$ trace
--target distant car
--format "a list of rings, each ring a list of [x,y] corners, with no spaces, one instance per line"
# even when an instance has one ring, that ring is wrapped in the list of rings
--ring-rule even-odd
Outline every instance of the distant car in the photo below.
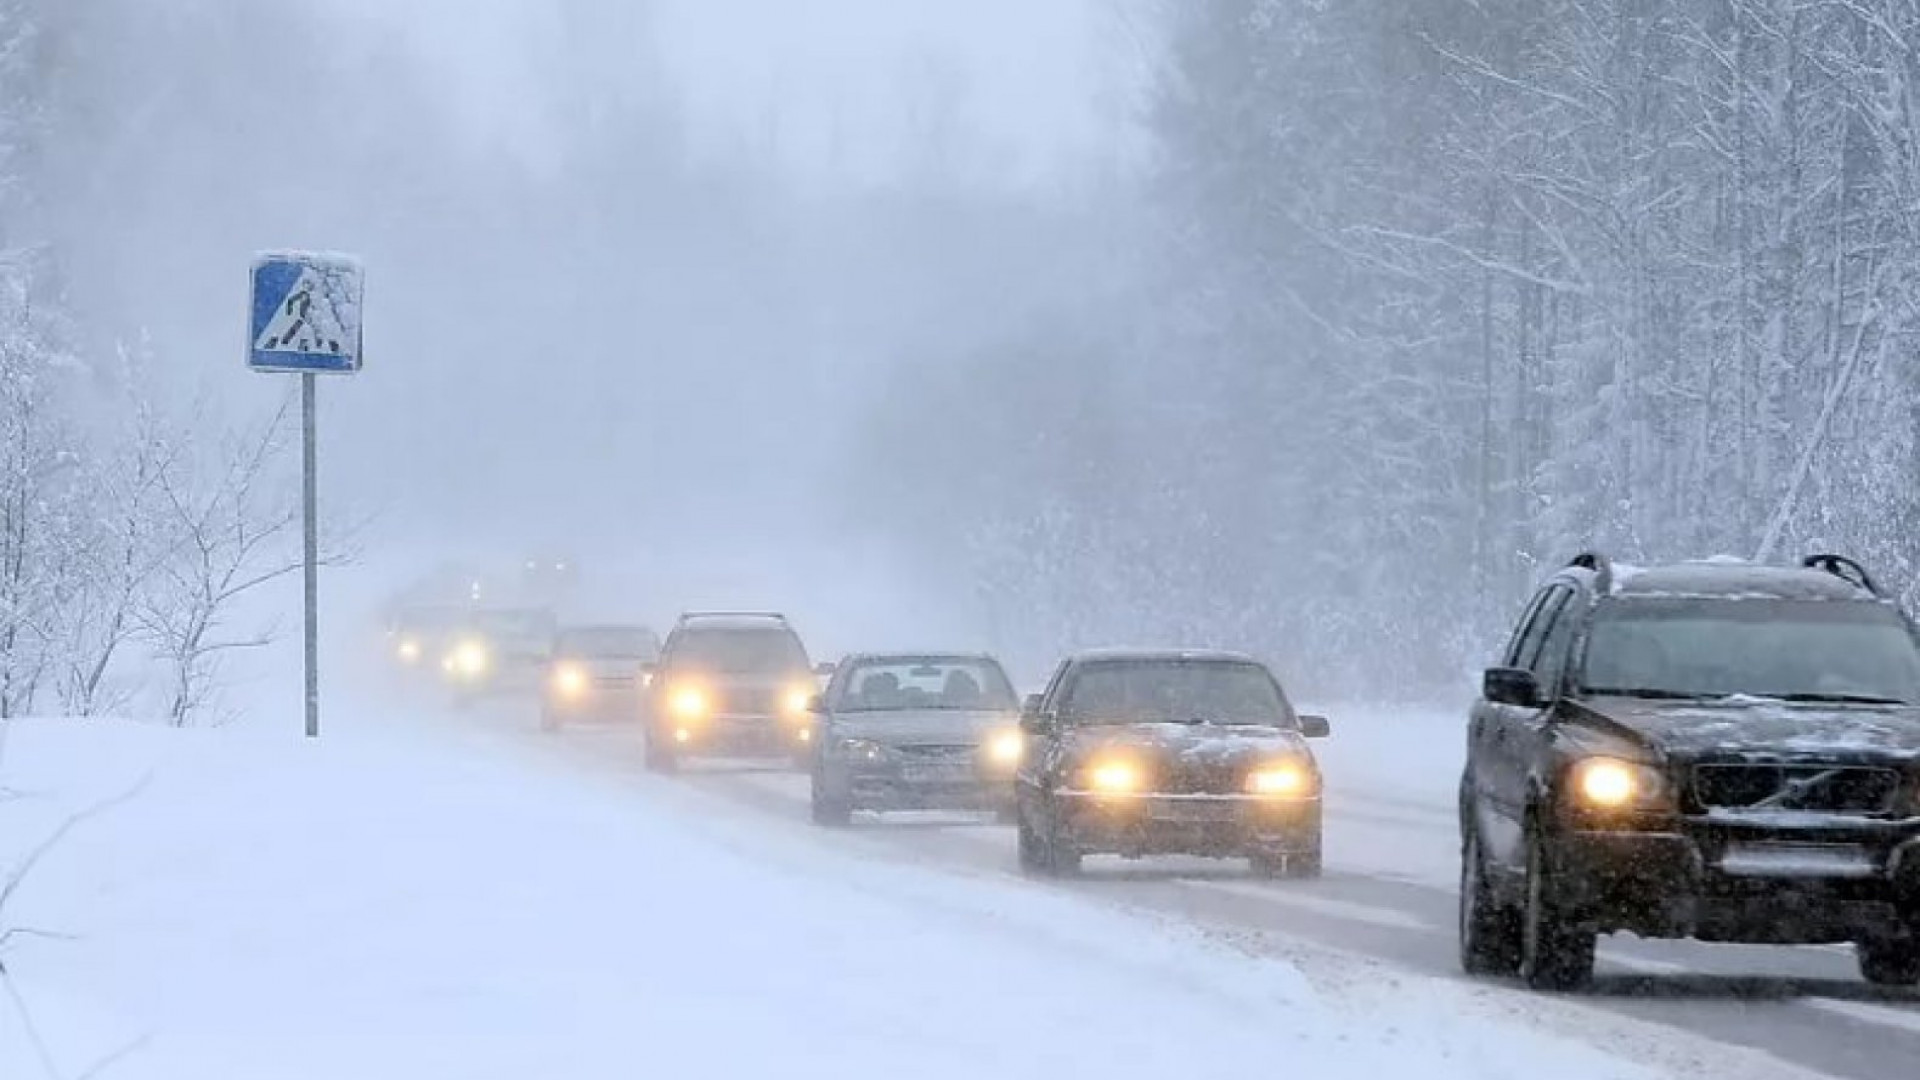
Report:
[[[1535,989],[1574,989],[1590,980],[1599,933],[1765,944],[1853,943],[1863,978],[1883,986],[1920,984],[1920,646],[1913,624],[1851,559],[1820,554],[1793,568],[1720,561],[1617,571],[1604,556],[1588,553],[1554,575],[1529,602],[1471,714],[1468,758],[1460,786],[1460,954],[1469,974],[1519,976]]]
[[[1262,876],[1317,877],[1322,867],[1321,773],[1307,740],[1328,735],[1326,718],[1297,714],[1268,667],[1243,654],[1214,651],[1105,650],[1077,654],[1060,663],[1045,692],[1028,699],[1021,722],[1027,743],[1015,786],[1019,860],[1026,870],[1055,875],[1077,872],[1086,854],[1103,853],[1134,857],[1175,854],[1247,858]]]
[[[441,661],[442,672],[457,704],[464,704],[493,695],[536,695],[542,686],[558,624],[552,612],[543,608],[493,608],[471,611],[451,639]]]
[[[647,667],[658,659],[661,644],[657,635],[645,626],[599,625],[564,628],[558,633],[552,649],[543,700],[541,727],[553,731],[575,720],[625,720],[638,723]]]
[[[392,613],[387,622],[386,639],[391,661],[405,671],[430,671],[435,658],[444,655],[450,642],[469,615],[465,607],[449,604],[410,604],[401,607]]]
[[[812,718],[808,708],[830,666],[813,667],[801,638],[783,614],[772,613],[690,612],[681,616],[667,638],[652,676],[646,702],[646,763],[653,771],[672,772],[686,756],[751,757],[785,757],[801,767],[811,759]]]
[[[869,654],[846,657],[838,664],[826,690],[817,701],[811,791],[812,820],[825,825],[847,824],[853,811],[957,810],[991,811],[1011,820],[1012,780],[1022,751],[1018,696],[1001,665],[990,656],[957,654]]]

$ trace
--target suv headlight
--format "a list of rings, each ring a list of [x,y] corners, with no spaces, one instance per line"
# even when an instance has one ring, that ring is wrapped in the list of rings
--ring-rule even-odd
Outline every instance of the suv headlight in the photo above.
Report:
[[[1093,760],[1080,773],[1082,787],[1093,792],[1108,794],[1129,794],[1141,790],[1145,784],[1144,770],[1131,760],[1119,758]]]
[[[571,699],[583,696],[588,689],[589,681],[586,670],[578,664],[564,663],[554,669],[552,684],[554,691],[560,696]]]
[[[1600,812],[1665,808],[1673,804],[1673,790],[1665,774],[1656,768],[1615,757],[1595,756],[1576,761],[1568,772],[1565,799],[1568,805],[1576,809]]]

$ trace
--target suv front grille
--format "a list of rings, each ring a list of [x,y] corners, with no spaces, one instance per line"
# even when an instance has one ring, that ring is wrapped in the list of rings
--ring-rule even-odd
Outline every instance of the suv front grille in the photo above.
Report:
[[[1242,772],[1237,768],[1216,764],[1183,763],[1172,761],[1163,763],[1151,776],[1152,787],[1160,793],[1176,795],[1197,794],[1234,794],[1241,791],[1244,782]]]
[[[769,688],[752,688],[722,687],[716,694],[715,708],[721,715],[752,716],[763,716],[777,714],[779,707],[779,692]]]
[[[976,755],[978,748],[968,745],[910,744],[895,746],[895,750],[902,758],[917,763],[947,763],[970,762]]]
[[[1877,815],[1891,812],[1902,781],[1897,771],[1882,767],[1814,764],[1702,764],[1692,770],[1692,792],[1699,805],[1706,810],[1764,811],[1768,810]]]

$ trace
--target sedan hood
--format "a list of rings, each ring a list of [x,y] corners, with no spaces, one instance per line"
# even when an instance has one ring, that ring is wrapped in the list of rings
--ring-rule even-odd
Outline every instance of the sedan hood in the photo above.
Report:
[[[1109,748],[1124,748],[1148,751],[1154,758],[1186,765],[1232,765],[1247,761],[1269,759],[1290,754],[1309,755],[1307,740],[1296,731],[1267,725],[1144,723],[1138,724],[1085,726],[1070,730],[1065,741],[1069,755],[1077,758]]]
[[[963,710],[903,710],[838,714],[833,718],[833,731],[838,737],[860,739],[888,745],[936,744],[951,745],[978,745],[992,732],[1012,727],[1017,723],[1018,716],[1011,712]]]
[[[1909,706],[1806,704],[1741,698],[1696,702],[1671,702],[1606,697],[1582,703],[1582,710],[1601,733],[1631,740],[1665,756],[1685,760],[1732,757],[1759,760],[1817,759],[1830,762],[1903,760],[1920,761],[1920,708]]]

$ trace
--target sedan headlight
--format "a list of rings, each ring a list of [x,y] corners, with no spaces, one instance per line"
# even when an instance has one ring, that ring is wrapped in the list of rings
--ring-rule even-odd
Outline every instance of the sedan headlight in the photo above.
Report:
[[[1097,792],[1116,794],[1132,793],[1139,790],[1143,784],[1142,770],[1131,761],[1113,759],[1094,762],[1084,772],[1085,782],[1088,788]]]
[[[1582,759],[1574,763],[1569,773],[1567,796],[1572,805],[1582,809],[1601,811],[1656,808],[1671,803],[1671,792],[1665,775],[1658,770],[1642,764],[1611,757],[1597,756]]]
[[[706,693],[698,687],[684,686],[674,689],[669,696],[668,703],[670,712],[677,718],[683,720],[696,720],[704,718],[710,710],[710,702]]]
[[[1246,790],[1253,795],[1281,798],[1310,796],[1316,788],[1316,780],[1313,769],[1305,761],[1287,760],[1267,764],[1249,773],[1246,780]]]
[[[887,748],[882,744],[871,740],[854,738],[845,738],[838,742],[836,748],[839,754],[854,761],[877,762],[885,759],[888,755]]]
[[[561,696],[567,698],[578,698],[586,693],[589,681],[587,673],[580,665],[568,663],[557,666],[554,671],[552,681],[554,691]]]
[[[1023,759],[1025,746],[1023,735],[1018,729],[996,732],[987,741],[986,746],[989,759],[997,765],[1006,766],[1016,765]]]
[[[409,664],[417,663],[420,659],[422,654],[420,643],[416,640],[410,638],[401,640],[397,647],[397,654],[400,660]]]

